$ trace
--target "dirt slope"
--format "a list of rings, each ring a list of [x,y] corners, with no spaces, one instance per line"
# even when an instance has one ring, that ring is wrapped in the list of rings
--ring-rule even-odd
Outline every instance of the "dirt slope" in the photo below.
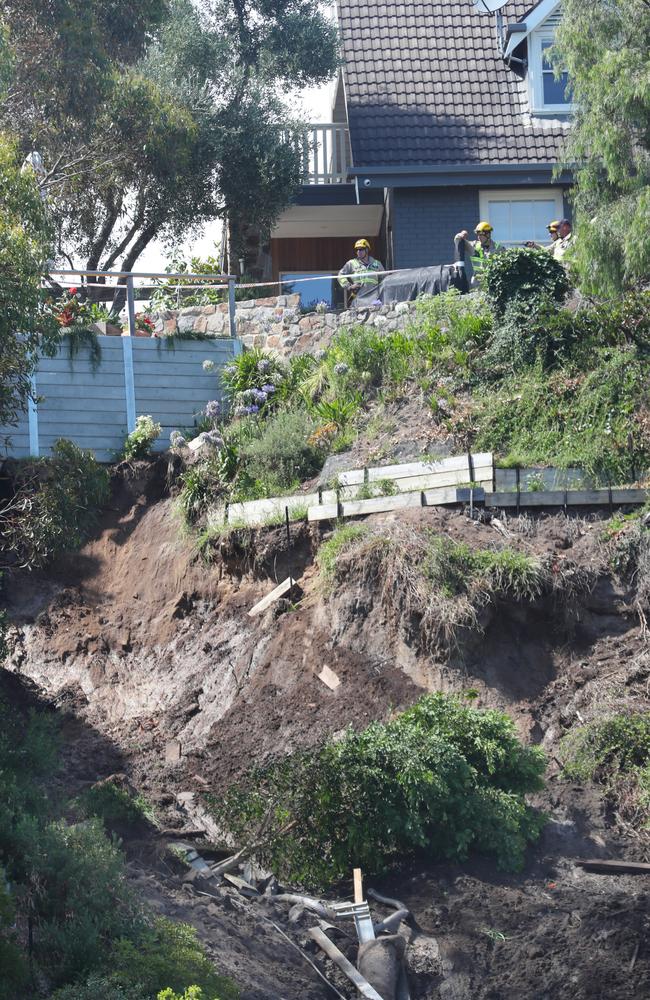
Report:
[[[642,996],[650,965],[646,952],[647,894],[643,880],[586,875],[571,865],[575,855],[639,856],[640,844],[611,820],[598,793],[560,781],[552,753],[560,735],[607,703],[647,707],[648,659],[631,598],[604,569],[599,520],[544,516],[509,522],[510,546],[588,569],[597,583],[575,606],[563,609],[550,600],[492,606],[483,614],[483,635],[467,636],[460,650],[449,656],[425,654],[412,623],[386,613],[372,582],[352,582],[328,598],[323,593],[313,561],[321,529],[294,528],[290,548],[281,529],[262,532],[245,546],[231,539],[207,566],[182,534],[158,467],[117,482],[112,506],[95,540],[47,576],[16,577],[9,587],[12,628],[9,669],[35,682],[48,698],[71,713],[68,757],[69,781],[81,787],[119,767],[152,799],[168,828],[182,822],[170,803],[175,790],[217,791],[254,762],[312,743],[349,725],[362,726],[413,702],[425,690],[478,690],[480,704],[507,708],[525,737],[544,744],[550,754],[548,790],[538,800],[552,820],[524,875],[503,879],[491,865],[431,866],[424,859],[392,875],[379,886],[411,905],[421,929],[411,949],[413,997],[561,998]],[[250,999],[325,996],[314,974],[269,925],[256,918],[255,906],[230,894],[215,902],[192,894],[149,845],[133,863],[140,890],[159,909],[191,920]],[[410,513],[440,532],[483,548],[501,539],[493,526],[468,520],[462,512],[425,510]],[[290,571],[299,579],[303,597],[296,606],[283,601],[256,619],[247,610]],[[325,663],[340,677],[340,688],[331,692],[317,677]],[[181,761],[166,761],[165,749],[172,737],[181,741]]]

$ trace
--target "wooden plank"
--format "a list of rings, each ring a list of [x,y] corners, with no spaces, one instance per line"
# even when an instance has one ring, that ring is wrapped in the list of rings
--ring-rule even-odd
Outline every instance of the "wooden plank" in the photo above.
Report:
[[[367,500],[345,502],[342,506],[342,516],[346,517],[353,516],[358,516],[375,513],[380,513],[421,506],[421,497],[419,493],[412,493],[386,497],[378,497]]]
[[[333,943],[319,926],[308,930],[308,934],[351,981],[362,996],[366,997],[366,1000],[382,1000],[381,996],[376,991]]]
[[[579,859],[574,862],[576,866],[582,867],[584,870],[595,873],[615,875],[622,875],[626,874],[637,875],[650,875],[650,864],[642,862],[634,862],[622,860],[598,859],[585,860]]]
[[[565,502],[569,505],[607,505],[610,501],[610,494],[609,489],[598,489],[596,490],[572,490],[562,491],[528,492],[519,494],[519,506],[527,508],[545,506],[563,506]],[[635,503],[645,503],[650,495],[646,490],[631,488],[619,488],[611,490],[611,501],[616,504]],[[510,492],[486,492],[485,497],[486,506],[509,507],[517,506],[517,494]]]
[[[320,672],[317,676],[322,682],[324,684],[332,690],[336,690],[341,684],[340,678],[337,675],[329,666],[325,664]]]
[[[465,476],[464,481],[469,481],[468,455],[463,455],[437,461],[412,463],[379,467],[368,468],[368,481],[372,482],[383,479],[400,479],[425,475],[453,472],[462,472]],[[474,470],[489,468],[491,479],[493,462],[491,453],[480,453],[471,456]]]
[[[318,494],[305,494],[237,503],[230,505],[229,510],[229,520],[234,521],[242,520],[249,524],[263,524],[265,520],[271,517],[285,517],[285,508],[289,508],[290,515],[298,508],[307,508],[318,503]]]
[[[363,903],[364,901],[362,883],[362,874],[360,868],[353,868],[353,875],[354,897],[354,903]]]
[[[323,504],[321,505],[315,505],[309,508],[307,516],[309,522],[315,522],[324,520],[335,519],[339,516],[339,508],[337,504]]]
[[[77,399],[83,398],[80,392],[81,386],[77,386],[71,383],[58,383],[50,385],[42,385],[41,381],[39,376],[38,385],[38,393],[47,399],[55,397],[69,398],[74,394]],[[87,391],[94,399],[117,400],[124,402],[125,396],[124,383],[120,386],[112,386],[99,384],[95,386],[88,386]]]
[[[94,413],[100,413],[109,418],[117,411],[112,407],[107,405],[107,401],[93,396],[83,397],[75,395],[67,396],[52,396],[43,394],[45,399],[39,405],[39,416],[45,412],[49,414],[60,413],[70,414],[77,413],[89,414]]]
[[[278,599],[291,591],[292,587],[295,586],[295,581],[290,577],[288,577],[248,611],[248,615],[253,617],[265,610]]]
[[[542,481],[546,490],[553,491],[559,489],[585,487],[590,485],[590,478],[583,470],[576,467],[571,467],[564,469],[552,467],[548,468],[538,467],[519,467],[519,478],[522,492],[528,492],[528,484],[531,478]],[[516,491],[517,473],[516,468],[495,468],[495,492]]]

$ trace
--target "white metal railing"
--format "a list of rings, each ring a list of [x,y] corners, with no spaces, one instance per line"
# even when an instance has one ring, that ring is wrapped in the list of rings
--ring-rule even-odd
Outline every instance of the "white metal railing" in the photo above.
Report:
[[[348,170],[352,163],[349,130],[346,124],[338,123],[320,123],[310,125],[303,136],[301,153],[302,159],[302,178],[304,184],[342,184],[348,180]]]

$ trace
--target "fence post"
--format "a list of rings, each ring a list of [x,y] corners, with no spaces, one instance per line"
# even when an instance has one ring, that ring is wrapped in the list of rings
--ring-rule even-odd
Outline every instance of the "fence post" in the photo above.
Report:
[[[236,339],[236,313],[235,290],[235,278],[229,275],[228,284],[228,294],[229,320],[230,338]]]
[[[135,336],[135,307],[133,277],[129,276],[126,283],[127,293],[127,306],[129,335],[122,337],[124,368],[125,396],[127,425],[127,433],[131,433],[135,429],[136,419],[134,374],[132,340]]]
[[[29,446],[30,456],[35,457],[39,457],[40,452],[39,443],[38,413],[37,402],[36,375],[32,374],[30,381],[30,394],[28,398],[28,418]]]

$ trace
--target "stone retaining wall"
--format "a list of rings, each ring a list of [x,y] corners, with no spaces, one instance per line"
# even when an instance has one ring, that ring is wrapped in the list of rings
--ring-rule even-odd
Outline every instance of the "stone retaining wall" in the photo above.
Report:
[[[302,314],[299,307],[299,295],[278,295],[280,296],[239,302],[236,308],[237,335],[246,347],[257,347],[276,351],[282,357],[325,348],[338,329],[362,322],[378,327],[388,332],[403,328],[407,323],[414,308],[414,303],[395,303],[384,306],[371,306],[339,313],[331,312]],[[156,335],[161,337],[194,332],[217,338],[230,336],[228,310],[227,304],[215,305],[188,307],[155,315]]]

